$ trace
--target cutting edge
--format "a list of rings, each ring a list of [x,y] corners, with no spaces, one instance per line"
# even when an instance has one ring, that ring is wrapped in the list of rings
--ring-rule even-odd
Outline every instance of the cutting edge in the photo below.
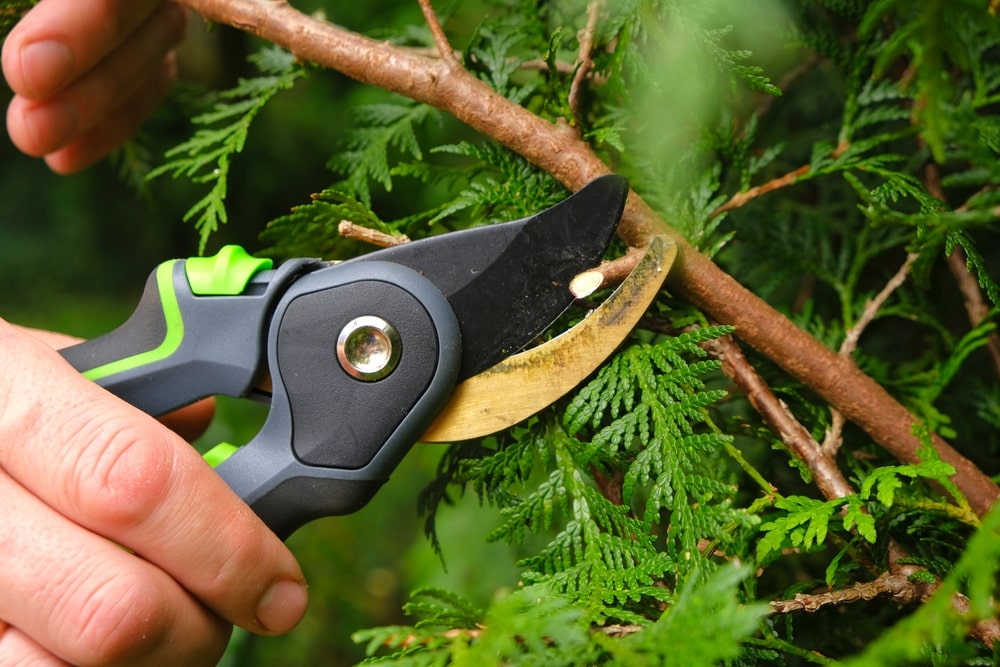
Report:
[[[486,436],[521,422],[557,400],[573,389],[608,358],[633,329],[658,294],[677,254],[677,246],[661,235],[653,239],[639,263],[626,279],[606,300],[579,323],[560,335],[540,345],[509,357],[490,368],[459,383],[447,404],[421,438],[421,442],[454,442]]]

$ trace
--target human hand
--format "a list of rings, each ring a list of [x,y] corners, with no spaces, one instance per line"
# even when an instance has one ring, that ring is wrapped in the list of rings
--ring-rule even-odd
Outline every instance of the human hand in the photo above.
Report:
[[[13,28],[2,49],[2,72],[16,95],[7,110],[7,128],[12,141],[25,154],[43,158],[56,173],[72,173],[92,164],[129,139],[163,99],[176,74],[172,49],[183,37],[187,20],[186,10],[168,0],[111,0],[100,2],[82,2],[78,0],[42,0]]]
[[[290,630],[305,612],[306,598],[301,570],[287,549],[179,436],[80,376],[47,345],[0,320],[0,507],[0,664],[214,665],[223,653],[232,622],[257,633],[274,634]]]

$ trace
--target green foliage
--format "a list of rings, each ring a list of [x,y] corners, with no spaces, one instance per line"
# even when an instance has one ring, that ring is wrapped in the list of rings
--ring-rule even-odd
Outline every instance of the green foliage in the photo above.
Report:
[[[665,511],[672,530],[667,552],[674,558],[688,560],[697,549],[698,539],[723,533],[732,522],[745,523],[751,520],[729,506],[735,489],[719,478],[715,466],[731,439],[714,431],[697,428],[707,420],[706,408],[725,396],[722,390],[707,390],[701,377],[720,368],[716,360],[687,361],[685,356],[700,358],[707,356],[698,344],[732,332],[730,327],[710,327],[673,337],[655,345],[635,345],[603,366],[596,379],[584,387],[566,409],[565,421],[570,435],[589,429],[593,446],[613,457],[630,461],[624,475],[622,490],[624,503],[630,503],[639,488],[647,490],[642,519],[649,525],[657,523]]]
[[[804,497],[792,496],[780,499],[775,504],[775,508],[787,511],[786,515],[761,525],[764,535],[757,545],[757,559],[763,562],[786,547],[810,551],[826,542],[830,520],[838,514],[844,531],[856,530],[861,537],[873,544],[876,540],[875,522],[858,497],[853,495],[824,502]]]
[[[994,510],[984,519],[982,527],[968,543],[964,554],[930,600],[912,615],[889,630],[870,646],[857,658],[848,662],[852,667],[877,666],[888,664],[926,664],[930,660],[934,664],[958,664],[956,657],[971,655],[966,636],[970,627],[978,621],[995,618],[998,575],[1000,575],[1000,511]],[[956,610],[953,596],[960,593],[967,597],[968,609],[965,613]]]
[[[975,0],[935,0],[930,2],[914,3],[901,0],[882,0],[871,4],[859,26],[861,37],[868,38],[890,26],[892,30],[875,37],[881,45],[872,73],[879,78],[900,59],[905,59],[908,72],[901,85],[914,88],[911,94],[919,103],[916,107],[916,118],[924,138],[939,162],[945,162],[947,136],[954,131],[950,108],[956,97],[949,77],[941,75],[952,65],[971,73],[978,82],[996,75],[995,64],[991,72],[988,60],[982,61],[984,40],[995,39],[1000,33],[996,20],[984,20],[983,3]]]
[[[37,4],[38,0],[3,0],[0,4],[0,36],[5,37],[27,11]]]
[[[987,351],[996,344],[1000,192],[1000,34],[988,0],[914,2],[847,0],[625,0],[603,3],[594,28],[593,67],[578,98],[569,99],[590,4],[577,0],[479,0],[436,7],[463,65],[500,94],[584,140],[666,220],[741,282],[834,350],[865,324],[852,355],[859,366],[916,414],[919,462],[895,461],[800,382],[748,349],[748,361],[854,492],[840,498],[818,498],[819,472],[794,456],[787,432],[771,430],[703,348],[732,329],[714,326],[673,295],[663,293],[631,338],[571,396],[505,433],[445,448],[419,503],[434,552],[451,563],[472,557],[438,528],[478,499],[491,525],[487,540],[508,546],[521,574],[515,591],[472,602],[440,588],[421,588],[404,607],[414,624],[393,621],[356,635],[374,662],[405,665],[484,664],[825,664],[861,653],[860,664],[982,664],[991,654],[966,634],[973,620],[996,615],[996,513],[980,523],[954,482],[963,472],[943,462],[931,446],[932,435],[945,437],[990,475],[1000,468],[1000,393]],[[471,135],[431,108],[393,95],[364,94],[351,107],[327,165],[333,173],[318,195],[270,222],[260,238],[272,254],[348,258],[360,250],[335,232],[341,219],[410,238],[530,215],[567,195],[553,178],[490,139]],[[302,68],[274,54],[281,65],[227,93],[199,131],[158,172],[190,177],[212,189],[191,213],[204,237],[225,218],[226,171],[262,105],[302,76]],[[835,609],[766,617],[760,602],[852,588],[898,565],[914,566],[913,582],[942,586],[930,602],[901,608],[891,599],[840,603]],[[945,259],[963,260],[993,311],[970,325]],[[413,26],[380,29],[377,37],[399,44],[428,46],[430,33],[417,17]],[[973,612],[961,618],[949,607],[951,591],[969,595]],[[873,314],[871,301],[896,274],[902,283]]]
[[[378,628],[355,633],[355,642],[366,643],[369,657],[384,648],[395,652],[385,657],[371,658],[363,663],[406,666],[501,664],[551,666],[583,664],[711,666],[740,655],[741,641],[754,631],[767,608],[762,605],[741,605],[736,590],[747,574],[747,569],[729,566],[709,576],[693,576],[680,591],[676,601],[656,622],[642,628],[620,629],[608,626],[607,633],[584,622],[578,609],[566,597],[555,595],[543,585],[529,586],[496,599],[473,623],[467,613],[473,611],[467,602],[438,591],[418,591],[406,610],[419,619],[415,625]],[[624,630],[625,637],[612,638]]]
[[[152,179],[168,173],[175,178],[183,177],[199,184],[210,184],[209,192],[189,209],[185,216],[185,221],[193,221],[200,234],[199,249],[203,251],[211,234],[227,221],[226,202],[230,166],[233,158],[242,151],[247,140],[250,126],[255,117],[274,96],[290,87],[307,72],[291,55],[275,47],[268,47],[249,58],[262,74],[254,78],[241,80],[236,87],[218,94],[218,100],[210,111],[194,117],[192,121],[200,127],[190,139],[167,152],[167,162],[149,173],[148,178]]]
[[[454,448],[442,460],[440,478],[475,490],[482,500],[501,507],[502,522],[490,538],[522,546],[530,534],[552,534],[547,545],[521,560],[526,581],[546,584],[571,597],[593,618],[609,617],[632,623],[646,623],[655,603],[673,597],[659,582],[666,576],[681,579],[702,568],[712,568],[700,543],[710,539],[727,546],[739,528],[754,524],[754,518],[732,505],[735,487],[720,480],[717,473],[726,466],[730,439],[712,430],[705,408],[723,397],[720,391],[707,390],[702,377],[718,369],[718,362],[707,360],[699,344],[730,332],[727,327],[710,327],[662,340],[654,345],[632,345],[607,364],[568,404],[562,422],[538,421],[514,440],[488,448]],[[433,513],[447,497],[447,484],[429,487],[423,507]],[[641,507],[641,519],[633,515],[633,506]]]
[[[633,635],[620,646],[610,648],[614,664],[654,664],[684,666],[717,665],[740,656],[742,652],[741,642],[756,631],[760,620],[767,612],[767,606],[758,604],[743,604],[737,586],[749,575],[748,568],[729,565],[708,576],[701,572],[690,578],[680,589],[675,603],[646,631]]]
[[[353,121],[356,129],[343,151],[334,156],[328,166],[336,172],[347,175],[343,183],[333,185],[350,193],[368,207],[371,203],[370,182],[381,185],[387,191],[393,190],[390,163],[398,160],[400,156],[390,155],[390,151],[398,151],[403,158],[420,161],[423,156],[415,130],[429,119],[438,117],[440,112],[427,105],[400,98],[388,103],[366,105],[355,109]]]

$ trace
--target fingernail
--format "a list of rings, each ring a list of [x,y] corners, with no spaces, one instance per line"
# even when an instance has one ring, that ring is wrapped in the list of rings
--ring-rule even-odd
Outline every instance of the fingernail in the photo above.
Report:
[[[63,43],[53,40],[45,40],[24,45],[20,51],[22,76],[26,89],[25,94],[32,99],[45,99],[56,93],[72,76],[74,69],[74,58],[70,49]]]
[[[261,625],[269,631],[277,633],[283,633],[289,631],[300,621],[306,610],[308,602],[307,594],[305,585],[299,582],[285,579],[276,582],[271,587],[262,597],[257,608],[256,616]]]

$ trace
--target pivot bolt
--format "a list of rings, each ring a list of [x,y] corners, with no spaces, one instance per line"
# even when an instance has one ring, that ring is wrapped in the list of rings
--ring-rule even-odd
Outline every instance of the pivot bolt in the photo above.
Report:
[[[341,331],[337,343],[337,358],[342,367],[350,376],[363,381],[377,381],[387,376],[397,367],[401,352],[401,340],[395,328],[382,318],[375,316],[362,316],[349,321]]]

